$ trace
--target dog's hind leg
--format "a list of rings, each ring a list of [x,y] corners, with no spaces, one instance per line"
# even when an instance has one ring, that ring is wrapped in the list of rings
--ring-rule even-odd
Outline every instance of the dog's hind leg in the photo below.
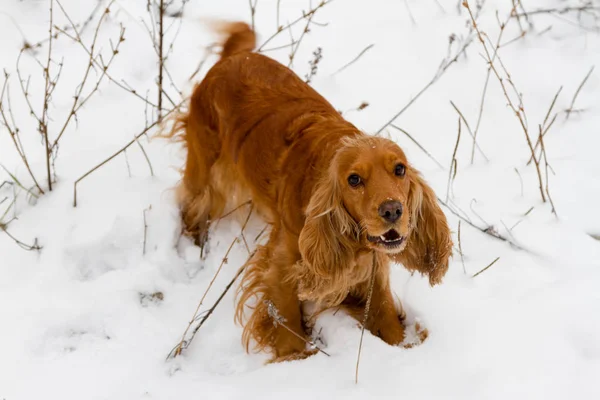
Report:
[[[243,341],[248,351],[253,340],[255,350],[272,352],[271,362],[276,362],[302,359],[314,354],[317,350],[307,349],[307,336],[304,327],[300,302],[298,298],[295,283],[286,276],[286,272],[295,261],[277,253],[277,245],[273,245],[277,229],[271,235],[270,241],[266,246],[260,247],[254,259],[249,263],[239,292],[242,296],[238,299],[237,314],[237,320],[243,323],[245,308],[251,308],[249,319],[244,324]],[[257,302],[252,305],[246,304],[251,298]]]
[[[205,115],[192,99],[191,107],[182,124],[188,152],[182,181],[178,189],[178,198],[186,234],[192,237],[203,252],[208,235],[210,219],[220,216],[225,206],[225,200],[223,196],[212,184],[213,166],[219,157],[221,144],[218,132],[207,123]]]

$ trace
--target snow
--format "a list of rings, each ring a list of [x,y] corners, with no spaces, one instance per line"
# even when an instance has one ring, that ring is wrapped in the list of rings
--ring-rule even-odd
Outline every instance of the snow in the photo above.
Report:
[[[209,256],[202,262],[199,249],[179,234],[181,227],[172,191],[185,155],[179,147],[159,139],[140,139],[153,165],[153,177],[138,146],[132,146],[125,156],[119,156],[78,184],[78,208],[73,207],[73,182],[141,132],[146,122],[144,102],[106,80],[64,135],[56,162],[57,180],[55,190],[31,202],[20,188],[8,231],[30,245],[36,237],[42,251],[24,251],[0,231],[0,399],[165,399],[205,395],[212,399],[241,398],[373,398],[377,397],[489,399],[522,398],[543,399],[600,398],[600,256],[600,217],[597,207],[600,190],[600,108],[600,77],[595,70],[579,94],[575,106],[586,110],[567,119],[562,113],[544,140],[554,174],[550,173],[550,189],[559,218],[552,215],[550,205],[541,201],[534,167],[525,165],[530,155],[525,138],[493,75],[490,80],[478,141],[490,162],[477,155],[470,164],[471,140],[464,128],[457,154],[458,170],[451,194],[452,201],[480,227],[489,225],[527,250],[519,250],[461,223],[461,240],[465,267],[457,250],[443,284],[431,289],[426,279],[396,266],[391,282],[411,320],[429,329],[429,339],[410,349],[389,346],[366,332],[364,338],[358,386],[353,382],[360,330],[348,315],[328,313],[319,318],[316,326],[329,357],[322,354],[300,361],[264,366],[265,354],[246,354],[241,344],[241,328],[233,323],[234,289],[228,294],[185,352],[173,360],[164,359],[179,339],[240,226],[234,218],[224,219],[212,233]],[[456,9],[457,1],[409,0],[405,2],[337,0],[319,10],[313,19],[328,26],[314,25],[303,39],[292,66],[302,78],[310,71],[313,50],[322,47],[322,58],[311,84],[361,129],[374,133],[432,78],[446,53],[449,34],[466,35],[467,14]],[[523,97],[530,127],[542,122],[557,88],[564,87],[554,110],[565,110],[587,71],[600,62],[600,37],[592,19],[584,18],[587,29],[576,26],[576,15],[534,17],[535,31],[501,49],[501,57]],[[405,136],[392,128],[384,133],[397,141],[443,200],[446,196],[449,169],[459,120],[449,101],[454,101],[474,128],[487,69],[477,40],[458,61],[395,122],[416,138],[444,167],[440,169]],[[0,66],[11,73],[10,88],[13,109],[34,174],[43,182],[45,162],[40,140],[19,90],[14,65],[24,38],[31,43],[47,36],[48,1],[28,0],[0,5]],[[107,56],[109,38],[118,39],[120,22],[126,29],[126,38],[109,74],[156,98],[156,56],[142,20],[149,22],[144,1],[117,0],[98,40]],[[194,84],[188,80],[214,39],[204,23],[212,17],[250,21],[249,3],[241,0],[189,2],[168,68],[177,85],[188,95]],[[54,43],[57,59],[64,57],[65,65],[50,111],[57,127],[67,114],[88,58],[83,49],[63,36]],[[200,310],[212,304],[249,255],[244,245],[237,243]],[[4,127],[0,125],[0,163],[29,188],[33,184]],[[259,0],[255,22],[261,43],[276,30],[277,0]],[[504,19],[511,1],[487,0],[479,24],[494,42],[498,32],[495,11]],[[41,106],[43,79],[30,56],[22,56],[23,75],[33,74],[31,85],[36,107]],[[74,21],[83,21],[96,5],[96,0],[63,0],[62,4]],[[308,1],[281,2],[280,24],[295,19],[310,6]],[[565,5],[565,1],[523,0],[526,10]],[[253,218],[246,233],[251,245],[264,224]],[[371,43],[375,45],[341,73],[333,74]],[[457,244],[459,219],[445,209]],[[287,64],[289,49],[280,49],[267,54]],[[505,42],[520,34],[513,20],[505,33]],[[277,36],[267,47],[289,44],[288,33]],[[82,35],[90,43],[97,17]],[[5,184],[0,193],[12,201],[13,187]],[[56,8],[55,23],[62,28],[67,22]],[[471,277],[499,257],[498,261],[480,276]],[[370,105],[362,111],[350,111],[365,101]],[[178,102],[180,97],[170,85],[167,92]],[[304,26],[303,22],[292,30],[296,39]],[[0,183],[11,178],[0,168]],[[216,60],[211,57],[196,79]],[[48,47],[36,50],[43,61]]]

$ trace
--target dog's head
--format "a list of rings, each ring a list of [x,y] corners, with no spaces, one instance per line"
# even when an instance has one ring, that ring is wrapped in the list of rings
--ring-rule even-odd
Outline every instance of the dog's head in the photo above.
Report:
[[[306,222],[300,237],[300,248],[304,261],[322,275],[336,273],[352,264],[351,259],[360,248],[367,248],[389,255],[393,260],[401,262],[406,268],[428,274],[431,284],[439,283],[447,269],[452,244],[446,218],[438,205],[435,194],[408,162],[404,153],[395,143],[387,139],[367,136],[343,139],[330,167],[318,183],[306,211]]]
[[[390,254],[399,253],[404,249],[411,229],[410,206],[409,202],[411,171],[404,153],[395,143],[385,139],[369,137],[365,138],[345,140],[334,161],[331,172],[337,180],[336,184],[340,191],[342,205],[360,228],[360,239],[372,249]]]

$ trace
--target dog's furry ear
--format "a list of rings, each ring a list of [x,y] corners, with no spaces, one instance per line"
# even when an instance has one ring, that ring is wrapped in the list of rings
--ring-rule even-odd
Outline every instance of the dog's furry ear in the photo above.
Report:
[[[435,193],[422,178],[417,171],[413,170],[409,177],[410,181],[409,203],[411,231],[409,235],[406,247],[402,252],[392,257],[394,261],[401,262],[409,271],[417,271],[428,275],[431,286],[440,283],[448,268],[449,259],[452,254],[452,244],[451,233],[445,216],[438,203]]]
[[[311,275],[318,280],[329,281],[329,285],[335,285],[344,273],[344,269],[350,265],[354,255],[354,245],[358,227],[343,205],[341,191],[331,168],[327,174],[317,184],[306,210],[306,221],[299,238],[299,249],[302,256],[303,272],[307,279]]]

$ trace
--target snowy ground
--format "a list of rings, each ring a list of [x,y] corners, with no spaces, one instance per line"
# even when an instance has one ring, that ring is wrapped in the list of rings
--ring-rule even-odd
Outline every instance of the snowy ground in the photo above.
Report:
[[[303,361],[264,366],[265,355],[245,354],[240,342],[241,328],[233,323],[233,293],[228,294],[183,356],[165,362],[165,357],[178,340],[240,226],[235,220],[222,221],[212,235],[210,253],[204,262],[193,244],[179,237],[180,225],[172,193],[184,155],[178,146],[141,138],[155,172],[153,177],[139,147],[135,145],[79,184],[78,208],[72,206],[73,181],[139,134],[146,122],[144,101],[107,81],[78,114],[78,125],[72,124],[63,136],[56,162],[56,189],[32,203],[16,185],[0,187],[0,217],[16,192],[17,200],[4,219],[11,234],[30,245],[36,237],[42,251],[24,251],[0,231],[0,399],[166,399],[195,396],[214,398],[358,398],[388,397],[413,399],[600,398],[600,257],[598,196],[600,192],[600,77],[595,70],[579,94],[574,108],[586,110],[567,119],[561,112],[544,143],[552,170],[549,186],[559,218],[541,201],[534,166],[525,166],[530,153],[515,115],[508,108],[497,80],[491,77],[477,141],[490,162],[477,153],[471,165],[471,140],[463,125],[451,200],[475,225],[490,226],[526,250],[519,250],[461,223],[464,269],[458,249],[443,285],[431,289],[421,276],[411,276],[399,265],[393,271],[393,287],[414,320],[418,318],[431,334],[425,343],[411,349],[393,348],[365,334],[358,386],[354,384],[354,371],[360,331],[353,320],[341,314],[324,316],[317,322],[330,357],[319,355]],[[361,129],[374,133],[432,78],[447,51],[449,34],[457,34],[457,46],[468,31],[467,14],[456,7],[457,0],[360,1],[336,0],[319,10],[294,59],[293,69],[303,77],[318,46],[323,56],[311,84]],[[554,110],[566,110],[588,69],[600,63],[600,33],[593,18],[570,14],[532,16],[535,29],[501,50],[501,57],[523,97],[529,125],[536,133],[559,86],[563,87]],[[441,169],[404,135],[390,128],[386,133],[398,142],[444,200],[459,118],[449,101],[456,103],[473,129],[476,124],[486,72],[480,43],[474,41],[463,56],[395,122],[410,133],[445,167]],[[20,91],[15,66],[23,41],[35,42],[47,36],[48,0],[4,0],[0,6],[0,66],[10,73],[11,104],[32,169],[44,186],[45,160],[40,140]],[[144,0],[116,0],[98,38],[106,57],[122,23],[127,32],[109,74],[155,99],[156,56],[142,20],[149,22]],[[167,68],[185,95],[193,85],[188,79],[204,56],[204,48],[214,40],[203,24],[205,17],[250,20],[250,9],[246,0],[190,1]],[[88,61],[82,47],[63,36],[53,43],[56,61],[64,57],[64,69],[51,106],[55,137]],[[4,126],[0,126],[0,163],[27,188],[33,184]],[[211,305],[247,257],[246,247],[236,244],[204,304]],[[507,0],[487,0],[482,11],[480,26],[494,41],[498,33],[495,11],[504,20],[513,2]],[[255,22],[262,42],[277,29],[277,0],[259,0]],[[38,67],[26,53],[21,61],[24,77],[32,73],[31,91],[36,110],[41,110],[43,83]],[[96,0],[63,0],[62,4],[75,22],[83,22],[97,4]],[[308,1],[281,1],[280,19],[283,25],[309,9]],[[567,0],[522,0],[526,10],[566,6]],[[370,44],[375,44],[357,62],[338,74],[333,74]],[[521,31],[512,19],[502,42],[515,38]],[[251,245],[262,224],[253,220],[247,234]],[[289,48],[267,53],[287,64]],[[289,33],[279,35],[268,47],[290,43]],[[459,220],[446,209],[456,242]],[[89,45],[98,14],[82,36]],[[55,5],[55,24],[63,27],[67,21]],[[200,79],[215,59],[211,57],[195,79]],[[304,26],[304,21],[291,31],[297,40]],[[44,43],[36,55],[44,62],[47,50]],[[499,257],[498,261],[480,276],[471,277]],[[13,178],[0,168],[0,183]],[[167,90],[176,103],[180,97],[170,85]],[[352,111],[364,101],[370,105],[362,111]]]

